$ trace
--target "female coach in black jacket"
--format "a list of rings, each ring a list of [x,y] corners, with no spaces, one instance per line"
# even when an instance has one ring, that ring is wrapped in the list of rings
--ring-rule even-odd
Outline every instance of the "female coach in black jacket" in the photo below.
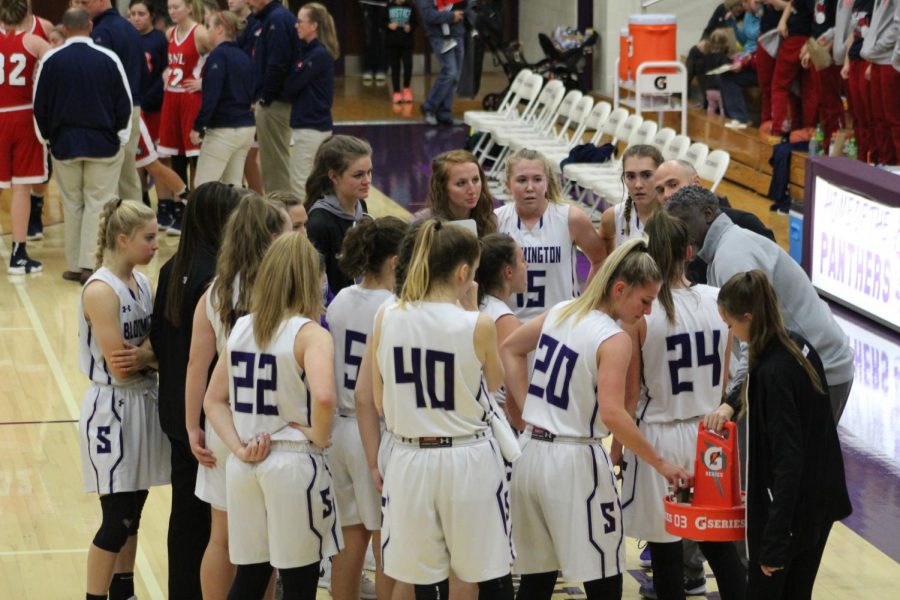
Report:
[[[750,371],[745,385],[749,432],[747,499],[747,535],[749,562],[748,599],[811,599],[813,585],[832,524],[850,514],[852,510],[847,490],[840,444],[830,406],[822,363],[815,350],[803,338],[785,329],[774,291],[762,270],[736,274],[721,289],[718,300],[720,312],[736,337],[748,344]],[[718,428],[723,420],[714,413],[707,418],[707,426]]]

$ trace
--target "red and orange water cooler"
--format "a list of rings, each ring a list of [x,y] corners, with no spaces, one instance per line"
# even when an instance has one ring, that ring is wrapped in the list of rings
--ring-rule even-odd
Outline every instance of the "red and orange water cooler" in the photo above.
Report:
[[[618,78],[622,81],[629,81],[633,79],[633,75],[630,68],[631,42],[628,26],[620,29],[620,48],[618,68]]]
[[[666,522],[666,532],[676,536],[697,541],[736,541],[744,539],[746,518],[744,504],[740,489],[740,468],[737,449],[736,423],[727,422],[721,435],[705,429],[701,422],[699,429],[695,466],[693,499],[688,505],[670,497],[665,500]]]
[[[676,61],[677,20],[675,15],[665,14],[643,14],[629,16],[628,36],[630,40],[628,56],[629,67],[631,78],[635,78],[639,66],[645,62]],[[644,71],[648,73],[656,73],[675,72],[671,69],[656,68]],[[624,59],[620,58],[620,80],[621,78],[621,64]]]

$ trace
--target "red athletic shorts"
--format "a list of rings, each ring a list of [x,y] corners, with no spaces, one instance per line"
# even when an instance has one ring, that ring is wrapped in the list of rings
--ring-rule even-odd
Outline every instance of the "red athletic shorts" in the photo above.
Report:
[[[0,112],[0,188],[9,188],[11,184],[39,184],[48,181],[46,146],[39,141],[36,135],[32,109],[25,109],[8,112]]]
[[[158,143],[161,118],[161,111],[149,112],[142,111],[142,118],[145,123],[151,139],[155,145]]]
[[[185,155],[190,156],[199,156],[200,147],[190,144],[189,135],[200,109],[202,101],[201,93],[179,93],[166,91],[164,96],[159,133],[159,140],[157,148],[158,153],[163,156]]]
[[[142,114],[139,125],[139,131],[138,146],[136,154],[136,168],[142,168],[157,160],[158,156],[152,135],[146,122]]]

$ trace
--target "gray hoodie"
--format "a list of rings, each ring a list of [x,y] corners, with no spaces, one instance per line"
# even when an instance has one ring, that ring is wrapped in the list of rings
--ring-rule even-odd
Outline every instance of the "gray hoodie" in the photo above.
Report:
[[[786,327],[804,337],[815,348],[822,360],[828,385],[835,386],[851,381],[854,373],[853,352],[846,335],[833,318],[830,308],[818,295],[805,272],[781,247],[766,238],[736,226],[726,214],[721,214],[711,224],[698,257],[708,263],[708,284],[720,287],[736,274],[755,269],[765,272],[776,291]],[[746,352],[742,354],[739,367],[747,362]]]
[[[835,26],[833,30],[833,58],[836,65],[843,65],[844,60],[847,48],[847,40],[850,33],[850,23],[853,4],[853,0],[838,0],[836,7],[836,11]]]
[[[898,36],[898,23],[895,18],[896,9],[898,2],[894,0],[876,0],[869,29],[864,39],[861,51],[861,57],[877,65],[887,65],[891,63]]]

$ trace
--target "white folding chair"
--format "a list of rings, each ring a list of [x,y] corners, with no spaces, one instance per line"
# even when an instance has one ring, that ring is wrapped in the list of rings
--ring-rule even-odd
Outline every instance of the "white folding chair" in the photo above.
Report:
[[[683,160],[685,157],[691,144],[691,140],[688,136],[679,134],[674,137],[666,146],[662,151],[663,156],[665,160]]]
[[[730,155],[727,151],[721,150],[715,150],[709,153],[702,165],[697,171],[700,178],[712,183],[710,190],[715,192],[724,177],[730,163]]]
[[[662,153],[671,141],[676,137],[676,133],[674,129],[667,127],[658,130],[651,143],[655,147]]]
[[[683,159],[692,164],[698,173],[702,167],[709,153],[709,148],[705,143],[699,142],[694,142],[688,149]]]
[[[610,103],[602,101],[595,104],[591,110],[585,122],[583,130],[579,133],[576,132],[572,147],[582,143],[584,135],[589,132],[593,132],[590,139],[587,143],[597,145],[604,134],[604,127],[610,118],[613,111]],[[545,155],[549,160],[554,172],[558,177],[561,173],[560,162],[568,157],[570,149],[564,150],[546,151]],[[623,113],[622,120],[627,117],[627,111],[622,109]],[[614,135],[614,128],[612,133],[607,135]]]

